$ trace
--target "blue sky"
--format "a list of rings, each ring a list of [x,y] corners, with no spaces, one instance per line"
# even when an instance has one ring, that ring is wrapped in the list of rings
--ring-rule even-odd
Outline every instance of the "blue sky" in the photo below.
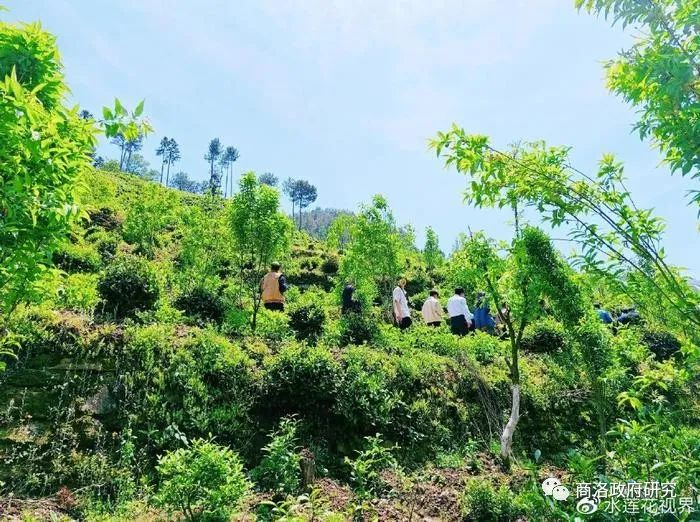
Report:
[[[635,112],[605,89],[602,62],[630,43],[631,35],[603,21],[575,11],[570,0],[447,0],[425,1],[314,0],[200,1],[176,0],[3,0],[10,11],[3,18],[40,22],[57,35],[74,101],[97,114],[117,96],[130,108],[145,97],[147,114],[156,130],[144,146],[144,155],[158,169],[154,150],[163,134],[179,141],[183,159],[177,167],[199,180],[208,177],[204,156],[209,139],[216,137],[240,150],[236,171],[274,172],[279,178],[306,178],[318,187],[318,206],[355,209],[377,192],[386,195],[400,223],[413,223],[421,245],[425,226],[433,225],[447,251],[458,234],[470,227],[500,238],[510,237],[509,215],[468,208],[461,202],[465,179],[444,167],[427,148],[427,140],[454,121],[470,131],[490,135],[500,147],[517,140],[545,139],[553,144],[573,145],[575,165],[591,172],[603,152],[613,152],[625,163],[630,187],[640,205],[652,207],[668,221],[666,248],[672,261],[700,276],[700,248],[695,210],[685,204],[689,181],[669,174],[657,153],[630,131]],[[101,153],[116,156],[114,147],[104,146]]]

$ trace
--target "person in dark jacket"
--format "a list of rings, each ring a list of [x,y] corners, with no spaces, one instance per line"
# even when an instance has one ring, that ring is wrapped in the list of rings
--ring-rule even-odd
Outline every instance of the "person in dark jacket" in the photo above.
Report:
[[[352,312],[360,312],[360,305],[359,301],[354,299],[353,296],[355,289],[354,285],[348,281],[343,289],[341,300],[342,303],[341,308],[341,313],[346,314]]]
[[[600,303],[594,303],[594,307],[599,318],[601,322],[605,324],[609,324],[613,323],[613,319],[609,311],[602,308]]]

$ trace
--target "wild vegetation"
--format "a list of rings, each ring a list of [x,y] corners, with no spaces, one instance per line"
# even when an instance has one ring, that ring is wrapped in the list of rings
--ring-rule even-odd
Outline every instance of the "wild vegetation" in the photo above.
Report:
[[[700,294],[665,256],[662,220],[634,203],[618,160],[605,155],[597,173],[582,173],[569,163],[569,149],[536,142],[498,151],[487,138],[454,126],[430,142],[441,161],[469,178],[466,204],[511,209],[515,223],[511,240],[500,243],[479,232],[462,236],[449,256],[440,250],[437,234],[429,228],[424,248],[417,248],[412,227],[398,224],[385,197],[371,196],[354,212],[304,211],[319,195],[311,183],[249,172],[234,180],[238,150],[213,138],[206,152],[208,180],[196,188],[186,174],[170,172],[182,153],[173,137],[159,141],[160,171],[137,166],[144,136],[151,132],[142,102],[130,112],[117,100],[98,118],[65,105],[66,88],[54,38],[38,26],[2,24],[0,35],[0,515],[16,520],[576,520],[657,520],[658,512],[611,512],[604,502],[591,514],[574,501],[576,484],[671,483],[678,503],[666,520],[694,520],[700,482]],[[609,66],[612,89],[644,109],[638,129],[656,140],[673,169],[695,173],[698,153],[692,136],[697,100],[697,4],[691,1],[646,3],[612,1],[578,2],[579,7],[650,27],[649,38]],[[444,298],[462,286],[471,307],[480,291],[499,323],[498,330],[461,336],[422,324],[419,309],[433,287]],[[283,312],[262,307],[260,281],[273,262],[280,262],[289,287]],[[404,277],[415,324],[402,332],[391,323],[391,290]],[[565,258],[554,246],[546,230],[562,227],[579,247],[577,256]],[[542,481],[553,476],[573,492],[567,501],[543,494]],[[97,159],[94,147],[99,134],[118,145],[118,160]],[[635,308],[633,320],[603,324],[593,303],[614,313]],[[646,69],[685,79],[673,89],[651,85]],[[348,282],[356,288],[357,309],[341,315],[340,296]],[[280,188],[295,205],[291,217],[280,209]],[[535,207],[542,222],[526,222],[522,210]],[[303,228],[317,225],[321,240]],[[684,511],[679,499],[692,499]]]

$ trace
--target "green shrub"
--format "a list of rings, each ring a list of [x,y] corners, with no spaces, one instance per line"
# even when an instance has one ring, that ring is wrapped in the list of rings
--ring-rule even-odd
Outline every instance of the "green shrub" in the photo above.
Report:
[[[338,258],[334,256],[329,257],[325,258],[320,267],[322,272],[327,275],[333,275],[337,273],[339,269],[339,262]]]
[[[350,469],[350,479],[356,494],[361,498],[369,498],[383,493],[387,488],[381,477],[381,472],[389,468],[394,468],[398,465],[392,454],[392,449],[385,446],[380,433],[375,436],[365,437],[365,450],[358,451],[355,459],[345,458],[344,462]]]
[[[251,473],[253,479],[261,489],[282,495],[298,493],[301,485],[300,470],[300,456],[297,445],[297,434],[298,422],[292,418],[283,418],[280,422],[278,428],[270,436],[272,440],[261,450],[264,454],[262,461]]]
[[[312,271],[319,267],[321,263],[320,259],[317,257],[310,257],[302,260],[299,265],[302,270]]]
[[[279,344],[286,340],[291,340],[294,332],[289,328],[289,319],[286,314],[261,308],[258,314],[257,321],[257,327],[255,331],[257,335],[274,344]]]
[[[664,361],[673,356],[676,352],[680,351],[681,345],[680,341],[672,334],[668,332],[657,330],[646,330],[643,334],[641,338],[642,343],[653,353],[658,361]]]
[[[554,353],[562,351],[566,348],[567,344],[566,332],[561,324],[550,318],[546,318],[528,326],[525,330],[522,340],[522,348],[526,351],[533,353]]]
[[[89,235],[88,239],[94,246],[101,258],[103,262],[110,262],[116,255],[119,244],[119,237],[112,233],[102,230],[97,230]]]
[[[508,522],[516,519],[521,515],[520,510],[516,503],[515,498],[506,486],[496,489],[486,480],[474,478],[469,480],[466,485],[460,500],[461,510],[464,520],[479,522]]]
[[[53,262],[59,268],[68,272],[93,272],[99,270],[101,263],[100,255],[92,245],[83,242],[75,243],[65,242],[53,254]]]
[[[160,291],[157,276],[151,265],[145,260],[139,257],[125,257],[110,265],[102,275],[98,283],[98,289],[105,306],[105,310],[114,315],[115,318],[122,318],[130,316],[137,312],[152,309],[159,297]]]
[[[99,302],[100,297],[96,288],[98,275],[94,274],[86,274],[78,273],[76,274],[69,274],[64,280],[59,291],[59,297],[58,304],[66,309],[73,310],[80,312],[91,313],[95,308]]]
[[[195,440],[190,447],[170,452],[160,458],[157,469],[161,483],[158,493],[155,498],[158,504],[172,511],[179,510],[187,520],[228,521],[250,489],[250,485],[246,477],[239,456],[229,449],[204,440]]]
[[[182,293],[175,301],[174,305],[177,309],[181,310],[188,316],[204,321],[212,321],[219,324],[222,320],[225,312],[225,307],[222,297],[212,290],[203,286],[196,286]]]
[[[341,346],[352,345],[371,344],[377,335],[378,331],[377,324],[378,319],[375,315],[367,312],[355,313],[346,314],[341,318],[340,325],[341,329],[340,334],[340,342]]]
[[[352,433],[370,433],[385,429],[391,421],[391,412],[401,397],[393,387],[393,382],[396,376],[396,366],[393,356],[366,347],[348,348],[343,357],[343,374],[338,393],[337,411],[345,420],[345,424]]]
[[[122,225],[122,220],[117,215],[114,209],[106,207],[101,208],[88,211],[90,219],[90,225],[92,230],[99,228],[109,232],[117,229]]]
[[[263,388],[262,406],[272,410],[273,415],[281,416],[288,413],[300,413],[325,424],[329,422],[329,412],[333,410],[336,400],[337,389],[340,367],[329,350],[321,347],[306,348],[293,344],[283,348],[277,356],[269,360],[263,380]]]
[[[314,301],[301,303],[291,308],[289,312],[289,325],[294,330],[297,340],[307,340],[312,343],[316,343],[323,331],[323,327],[326,317],[322,304]]]

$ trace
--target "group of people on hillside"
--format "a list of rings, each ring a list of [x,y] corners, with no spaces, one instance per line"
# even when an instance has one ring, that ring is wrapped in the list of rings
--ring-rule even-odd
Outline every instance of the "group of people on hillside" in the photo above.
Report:
[[[446,308],[447,316],[452,333],[456,335],[465,335],[470,332],[478,329],[492,332],[496,330],[497,322],[491,315],[483,292],[478,293],[475,311],[471,313],[466,301],[464,289],[457,287],[453,296],[448,299]],[[285,295],[288,285],[279,263],[272,263],[270,271],[263,278],[260,284],[261,297],[263,305],[267,310],[284,311]],[[400,278],[392,293],[393,315],[397,326],[402,330],[409,328],[413,322],[410,311],[408,299],[405,289],[406,279]],[[432,327],[439,327],[446,321],[445,312],[439,299],[439,294],[437,290],[431,290],[428,297],[423,304],[421,311],[425,323]],[[341,300],[341,313],[345,314],[360,311],[361,305],[354,297],[355,287],[348,282],[343,289]]]
[[[447,320],[454,335],[465,335],[472,331],[479,330],[495,333],[502,327],[499,315],[492,316],[484,292],[478,292],[474,313],[468,307],[463,288],[457,287],[444,308],[440,301],[438,291],[433,289],[422,305],[421,312],[424,323],[432,327],[439,327]],[[270,271],[263,278],[260,284],[261,297],[264,307],[269,310],[284,311],[285,295],[288,285],[279,263],[272,263]],[[406,279],[400,278],[392,293],[392,308],[395,324],[402,330],[409,328],[413,322],[410,311],[408,297],[405,289]],[[616,318],[597,302],[594,306],[600,321],[606,324],[624,324],[634,322],[639,319],[639,313],[633,308],[623,310]],[[341,297],[341,314],[361,311],[360,302],[354,298],[355,287],[348,282],[344,287]],[[503,305],[502,314],[508,314],[508,305]],[[543,302],[542,307],[546,311]]]
[[[422,305],[421,312],[425,324],[432,327],[439,327],[448,319],[451,331],[455,335],[465,335],[474,330],[482,330],[494,332],[497,326],[496,319],[491,316],[484,292],[478,292],[474,313],[470,312],[465,296],[464,288],[456,287],[453,295],[448,300],[444,310],[439,298],[438,290],[431,290],[428,297]],[[408,298],[405,290],[406,280],[401,278],[392,292],[393,312],[397,326],[403,330],[411,326],[412,320],[408,303]]]

